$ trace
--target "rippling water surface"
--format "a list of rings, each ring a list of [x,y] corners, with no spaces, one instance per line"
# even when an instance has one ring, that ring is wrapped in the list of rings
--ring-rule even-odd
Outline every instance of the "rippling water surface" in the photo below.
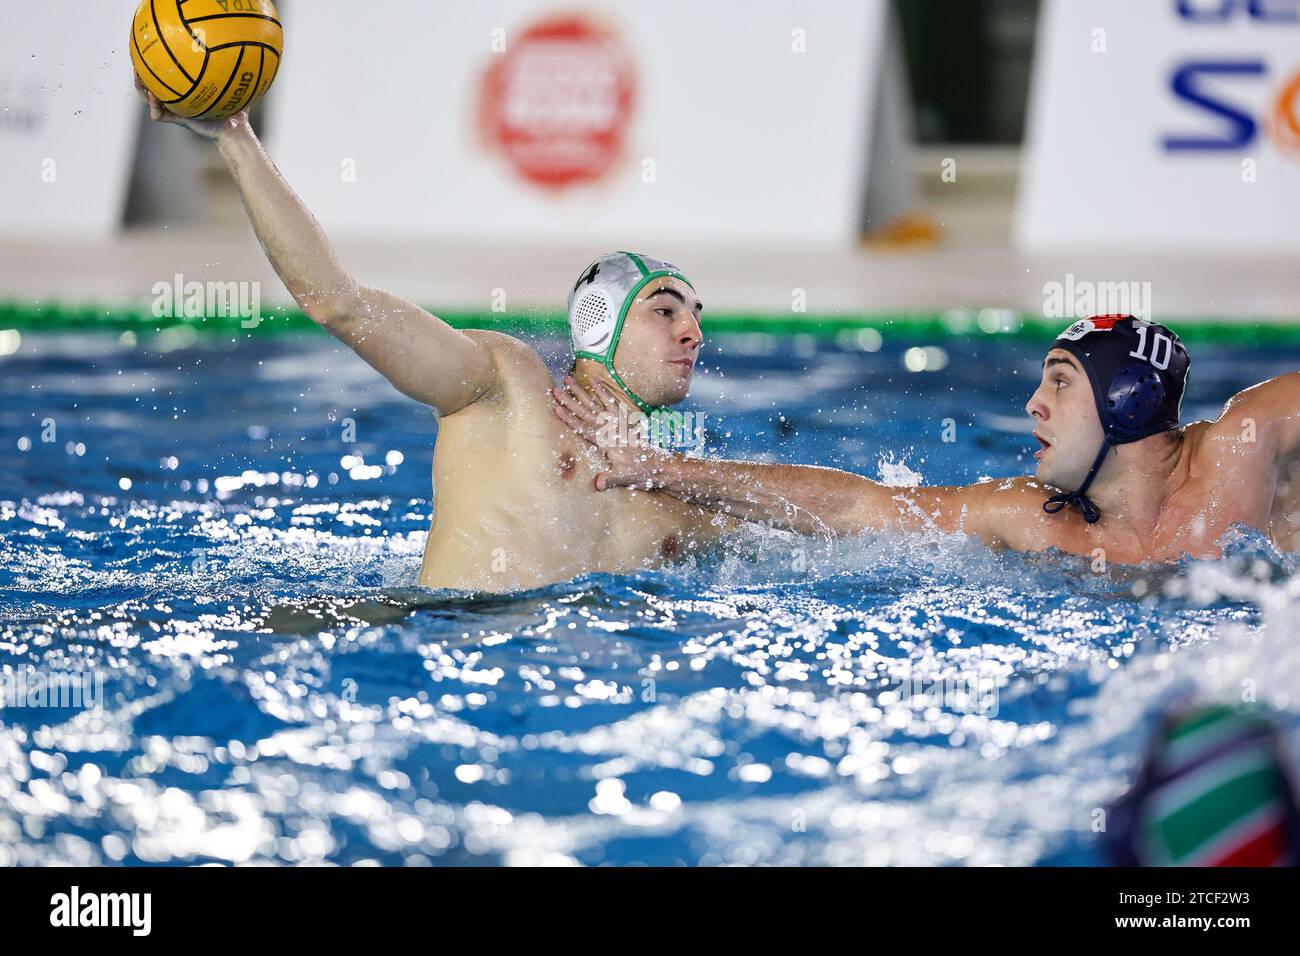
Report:
[[[30,336],[0,364],[0,672],[25,698],[0,710],[0,863],[702,863],[1095,863],[1094,814],[1122,791],[1159,709],[1175,700],[1252,698],[1276,711],[1293,749],[1300,738],[1300,595],[1295,556],[1278,554],[1256,534],[1237,535],[1224,559],[1153,570],[1095,570],[1079,559],[994,554],[957,539],[882,536],[830,543],[752,527],[702,564],[627,576],[595,575],[505,597],[423,591],[415,586],[429,512],[433,415],[392,392],[366,365],[322,336],[197,340],[174,333],[128,345],[112,337]],[[949,341],[905,370],[907,344],[862,337],[841,345],[741,336],[714,342],[690,407],[707,415],[711,449],[729,455],[841,466],[896,482],[952,483],[1032,470],[1024,403],[1035,382],[1043,345],[991,338]],[[1197,348],[1186,418],[1211,417],[1234,390],[1300,365],[1300,353]],[[62,701],[33,688],[67,680]],[[560,347],[541,343],[556,368]]]

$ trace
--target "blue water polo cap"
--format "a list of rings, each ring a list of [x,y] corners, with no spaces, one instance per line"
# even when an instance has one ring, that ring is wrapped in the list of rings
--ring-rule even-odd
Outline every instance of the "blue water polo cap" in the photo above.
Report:
[[[1086,494],[1111,447],[1132,442],[1179,427],[1182,400],[1190,367],[1190,357],[1176,333],[1161,324],[1147,322],[1128,315],[1105,315],[1079,320],[1066,329],[1053,343],[1052,348],[1066,350],[1078,360],[1088,376],[1105,438],[1087,477],[1076,491],[1059,493],[1048,498],[1043,507],[1049,513],[1056,513],[1069,505],[1077,506],[1089,524],[1100,519],[1100,512]]]

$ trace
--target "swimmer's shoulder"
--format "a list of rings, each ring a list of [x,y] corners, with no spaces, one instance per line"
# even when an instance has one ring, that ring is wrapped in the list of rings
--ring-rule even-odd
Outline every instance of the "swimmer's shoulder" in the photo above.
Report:
[[[1237,457],[1265,457],[1286,456],[1300,449],[1300,372],[1291,372],[1247,388],[1231,397],[1215,422],[1198,422],[1188,428],[1204,426],[1207,446],[1216,446],[1215,454],[1227,445]]]
[[[526,361],[530,359],[541,365],[541,359],[534,349],[516,337],[492,330],[471,328],[463,330],[465,335],[486,349],[495,356],[500,355],[511,361]]]
[[[517,393],[521,390],[546,395],[553,383],[551,373],[535,349],[519,339],[504,333],[481,329],[467,329],[464,334],[480,345],[487,349],[492,358],[501,386],[496,393],[507,396]]]
[[[1186,463],[1186,472],[1190,479],[1224,473],[1225,468],[1236,472],[1240,466],[1252,467],[1258,464],[1265,465],[1273,460],[1277,453],[1276,430],[1270,427],[1270,421],[1249,405],[1235,405],[1231,400],[1218,419],[1213,421],[1200,420],[1182,427],[1180,456]]]

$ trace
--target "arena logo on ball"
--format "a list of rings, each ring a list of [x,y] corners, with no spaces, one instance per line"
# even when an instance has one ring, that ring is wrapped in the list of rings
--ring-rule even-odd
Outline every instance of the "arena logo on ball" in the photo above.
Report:
[[[520,178],[541,188],[555,190],[597,182],[610,174],[623,152],[636,98],[636,77],[633,59],[613,29],[577,14],[537,21],[510,43],[483,75],[479,108],[480,130],[488,147],[500,153]]]

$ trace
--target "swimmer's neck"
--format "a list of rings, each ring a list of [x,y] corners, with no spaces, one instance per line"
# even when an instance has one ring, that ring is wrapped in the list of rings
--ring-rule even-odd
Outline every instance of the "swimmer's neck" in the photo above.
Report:
[[[631,416],[641,414],[638,406],[618,383],[613,378],[605,367],[601,363],[588,359],[578,358],[570,375],[578,385],[590,392],[596,383],[604,384]]]
[[[1151,537],[1167,504],[1188,479],[1190,462],[1190,444],[1182,427],[1172,434],[1164,433],[1112,448],[1088,495],[1101,512],[1103,523],[1113,528],[1130,530],[1143,540]]]

